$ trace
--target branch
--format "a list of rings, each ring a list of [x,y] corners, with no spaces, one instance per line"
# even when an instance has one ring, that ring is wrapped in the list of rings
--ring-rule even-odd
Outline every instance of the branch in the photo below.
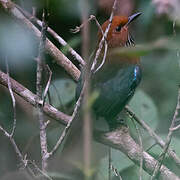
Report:
[[[63,53],[48,39],[47,38],[45,48],[47,52],[51,55],[56,62],[65,69],[67,73],[71,75],[75,81],[77,81],[80,75],[80,71],[78,69]],[[9,0],[0,0],[0,6],[1,4],[3,8],[15,18],[25,25],[27,28],[31,30],[36,37],[40,39],[41,35],[41,32],[25,17],[19,10],[15,5],[14,3]]]
[[[45,19],[46,14],[45,11],[47,10],[43,9],[43,12],[42,17],[43,21],[41,33],[41,36],[39,44],[39,52],[37,60],[37,67],[36,76],[37,74],[36,81],[36,93],[39,100],[39,101],[43,101],[43,104],[37,104],[38,117],[39,123],[40,135],[40,139],[42,163],[42,171],[45,172],[47,171],[48,162],[47,161],[49,156],[48,155],[47,142],[46,123],[44,118],[43,107],[44,101],[42,96],[43,92],[42,84],[43,72],[43,66],[46,64],[42,61],[45,61],[45,55],[44,57],[46,42],[46,37],[47,23]]]
[[[12,137],[13,137],[16,129],[16,124],[17,120],[16,115],[16,101],[12,90],[10,78],[9,71],[9,66],[6,58],[6,67],[7,71],[8,83],[8,87],[10,95],[12,100],[13,108],[13,124],[12,131],[10,135]]]
[[[99,132],[96,131],[94,134],[95,139],[99,142],[121,151],[122,152],[127,156],[136,164],[139,166],[141,161],[141,156],[143,156],[143,169],[152,176],[155,166],[159,162],[146,152],[144,150],[142,153],[141,147],[134,141],[130,135],[127,127],[123,126],[122,126],[117,129],[111,132],[105,133]],[[162,165],[159,171],[160,173],[160,178],[164,180],[180,180],[180,178],[177,176],[166,167],[167,166]]]
[[[164,148],[165,146],[165,142],[150,128],[143,120],[139,119],[131,109],[127,106],[126,105],[125,109],[128,114],[132,117],[149,133],[151,137],[153,137],[157,144],[159,144],[161,148]],[[180,167],[180,159],[174,151],[173,151],[170,147],[167,152],[168,152],[169,156],[173,158],[177,166]]]
[[[84,60],[82,58],[75,50],[71,48],[69,44],[67,44],[67,42],[52,29],[49,26],[47,29],[47,32],[55,38],[62,46],[66,47],[68,51],[80,64],[84,66],[86,64]],[[34,23],[41,27],[42,27],[42,21],[41,21],[33,15],[32,15],[23,9],[19,6],[15,4],[16,7],[22,12],[25,17],[29,19],[32,23]]]
[[[63,131],[62,134],[58,140],[56,144],[53,148],[51,152],[49,152],[49,156],[51,156],[57,151],[58,147],[62,144],[64,140],[66,135],[67,135],[69,131],[72,126],[72,123],[75,121],[73,121],[77,115],[80,109],[80,107],[82,100],[84,92],[84,87],[80,95],[80,98],[79,96],[77,103],[76,101],[76,105],[75,107],[72,115],[70,119],[67,124],[67,125]]]
[[[36,107],[37,104],[43,104],[43,101],[39,101],[36,95],[34,94],[22,85],[16,81],[14,79],[10,78],[12,90],[26,101],[35,107]],[[57,120],[61,123],[65,125],[67,124],[71,117],[72,116],[69,116],[60,111],[59,111],[55,108],[47,103],[44,103],[43,110],[46,114],[56,120]],[[8,76],[4,72],[0,71],[0,84],[5,85],[3,86],[8,87]]]
[[[158,164],[157,165],[155,170],[154,171],[153,175],[151,179],[154,180],[158,174],[159,170],[161,167],[162,163],[165,158],[171,142],[172,136],[174,131],[173,129],[175,126],[176,121],[179,113],[180,107],[180,89],[179,87],[178,94],[177,103],[174,115],[170,126],[168,134],[166,140],[166,142],[163,148],[163,152],[160,154],[159,159],[160,163]]]

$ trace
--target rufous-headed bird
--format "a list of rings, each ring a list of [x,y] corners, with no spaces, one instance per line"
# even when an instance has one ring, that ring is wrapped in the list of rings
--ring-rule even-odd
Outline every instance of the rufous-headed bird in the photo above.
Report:
[[[137,87],[141,80],[141,74],[140,61],[139,57],[117,56],[112,56],[110,52],[113,48],[117,48],[126,47],[134,45],[134,41],[129,31],[129,25],[142,13],[136,13],[129,17],[123,16],[114,16],[109,30],[106,38],[108,46],[108,50],[106,60],[102,67],[98,71],[92,75],[91,79],[91,83],[92,91],[97,91],[99,94],[92,107],[95,115],[103,117],[106,119],[111,129],[116,126],[116,120],[117,116],[122,110],[128,102],[133,95],[135,91],[136,87]],[[77,86],[76,97],[78,97],[82,88],[82,76],[81,79]],[[110,20],[106,20],[102,26],[102,30],[105,32]],[[99,43],[103,33],[99,32],[98,35]],[[96,64],[100,64],[100,62]]]
[[[99,95],[95,100],[92,106],[92,108],[95,113],[95,115],[103,117],[106,119],[111,129],[116,127],[116,118],[133,95],[137,86],[140,82],[141,78],[141,71],[140,67],[139,58],[124,56],[120,57],[118,56],[114,56],[110,53],[112,49],[117,48],[134,45],[134,41],[131,36],[129,32],[129,27],[130,23],[134,21],[141,13],[137,13],[129,17],[121,16],[114,16],[106,39],[108,44],[108,50],[106,60],[102,67],[97,71],[93,73],[90,79],[90,86],[92,91],[97,91]],[[61,155],[61,165],[63,165],[58,167],[64,170],[69,176],[69,173],[76,174],[78,170],[77,165],[73,166],[75,164],[81,164],[83,161],[83,155],[82,144],[84,143],[83,139],[82,130],[82,122],[74,121],[75,122],[72,126],[66,141],[64,147],[63,151]],[[93,157],[91,158],[92,164],[97,164],[99,158],[103,157],[102,149],[96,144],[92,144],[93,148]],[[76,98],[78,99],[83,86],[83,81],[84,77],[83,72],[77,85]],[[103,31],[105,31],[110,21],[106,21],[102,26]],[[98,36],[99,42],[101,41],[102,35],[99,31]],[[81,112],[77,118],[77,120],[81,119]],[[102,63],[100,60],[97,64],[97,66]],[[80,179],[78,175],[78,178],[73,179]]]

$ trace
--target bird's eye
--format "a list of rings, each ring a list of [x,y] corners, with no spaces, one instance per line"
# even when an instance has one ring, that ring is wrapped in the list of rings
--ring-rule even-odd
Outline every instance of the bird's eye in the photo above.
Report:
[[[120,25],[116,27],[116,31],[119,32],[121,31],[122,25]]]

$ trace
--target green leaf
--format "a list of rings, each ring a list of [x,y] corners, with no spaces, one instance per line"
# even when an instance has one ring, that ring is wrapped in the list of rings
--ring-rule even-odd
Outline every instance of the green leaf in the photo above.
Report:
[[[133,165],[134,163],[125,156],[124,154],[117,150],[111,149],[111,152],[112,164],[118,171],[118,172]],[[106,180],[106,179],[108,180],[108,156],[105,157],[101,160],[98,172],[98,178],[96,179],[102,179]]]
[[[143,120],[148,124],[149,124],[151,128],[155,130],[158,124],[158,114],[157,109],[154,103],[150,97],[144,92],[141,90],[137,90],[134,96],[130,102],[129,105],[138,117],[139,118]],[[153,143],[154,145],[154,140],[151,138],[147,132],[141,129],[142,130],[140,130],[143,142],[143,147],[145,148],[151,146]],[[127,121],[127,123],[130,129],[131,135],[137,139],[138,139],[138,136],[137,131],[131,119]]]
[[[179,168],[176,165],[173,159],[167,154],[166,155],[166,156],[163,162],[163,164],[173,171],[173,172],[179,176],[180,174]],[[180,156],[180,142],[179,138],[175,137],[172,137],[172,139],[169,147],[179,156]],[[163,150],[159,145],[155,145],[157,146],[153,146],[148,152],[156,159],[158,159],[160,154],[162,154]],[[160,136],[164,141],[165,143],[166,141],[167,134],[162,134],[164,135],[160,135]]]
[[[75,92],[76,86],[75,82],[69,79],[58,79],[54,81],[53,81],[50,86],[49,90],[52,104],[56,107],[59,107],[64,106],[71,102],[74,98],[75,96]]]
[[[146,44],[138,45],[134,46],[136,47],[132,47],[116,48],[111,51],[110,54],[114,56],[125,56],[130,57],[143,56],[156,50],[176,50],[178,46],[179,48],[179,44],[177,40],[178,39],[168,38],[160,38],[157,40]]]

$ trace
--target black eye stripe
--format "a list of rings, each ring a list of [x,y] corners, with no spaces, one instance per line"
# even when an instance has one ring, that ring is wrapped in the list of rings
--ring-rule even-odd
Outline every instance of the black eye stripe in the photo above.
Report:
[[[122,25],[120,25],[116,27],[116,31],[119,32],[121,31]]]

